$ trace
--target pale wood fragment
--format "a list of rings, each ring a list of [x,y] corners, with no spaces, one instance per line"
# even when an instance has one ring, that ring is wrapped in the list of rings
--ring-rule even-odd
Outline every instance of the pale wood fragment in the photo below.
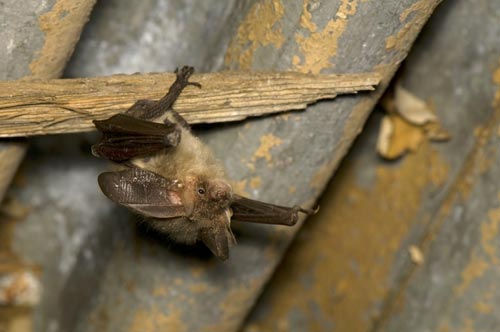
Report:
[[[175,74],[140,74],[78,79],[58,79],[38,81],[30,80],[6,81],[0,82],[0,137],[11,137],[88,131],[94,128],[91,120],[107,118],[114,114],[124,111],[139,99],[148,99],[157,100],[164,95],[175,78]],[[204,123],[234,121],[249,117],[290,110],[304,109],[307,105],[322,99],[335,98],[338,94],[355,93],[359,91],[374,90],[380,79],[377,73],[346,74],[340,75],[312,75],[293,72],[264,72],[260,73],[238,72],[223,72],[221,73],[195,74],[190,81],[202,83],[202,89],[190,86],[184,90],[175,105],[175,109],[190,123]]]

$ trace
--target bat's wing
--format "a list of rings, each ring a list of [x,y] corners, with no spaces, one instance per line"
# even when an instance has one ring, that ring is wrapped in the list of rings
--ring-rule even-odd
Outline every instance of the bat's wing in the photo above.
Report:
[[[179,143],[181,136],[180,128],[175,124],[170,122],[164,123],[157,123],[143,120],[124,114],[117,114],[106,120],[94,120],[95,127],[103,134],[100,142],[92,146],[92,153],[97,156],[106,158],[112,161],[120,162],[139,157],[145,157],[150,156],[166,148],[175,147]]]
[[[149,217],[158,218],[172,218],[185,216],[185,209],[182,202],[180,185],[177,181],[167,179],[155,173],[139,168],[133,168],[115,172],[106,172],[99,175],[98,179],[98,183],[102,191],[108,198],[117,203],[125,206],[138,213]]]
[[[301,212],[310,215],[315,213],[317,211],[304,209],[299,206],[289,207],[280,206],[246,198],[238,195],[234,195],[231,207],[233,213],[232,220],[257,223],[286,225],[291,226],[295,225],[299,218],[298,214]]]

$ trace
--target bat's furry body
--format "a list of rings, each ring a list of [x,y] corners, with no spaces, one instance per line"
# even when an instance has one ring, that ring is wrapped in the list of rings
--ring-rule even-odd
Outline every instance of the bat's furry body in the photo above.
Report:
[[[132,161],[136,166],[148,169],[165,177],[178,179],[187,176],[201,177],[207,179],[223,179],[227,181],[224,170],[221,164],[215,157],[209,147],[204,144],[201,140],[192,134],[190,129],[185,128],[179,125],[181,132],[181,138],[179,143],[174,149],[170,149],[167,153],[158,154],[145,159],[137,159]],[[166,118],[173,123],[177,123],[176,119],[170,116]]]
[[[183,127],[173,115],[169,114],[166,118],[170,122],[178,124],[181,131],[181,139],[176,147],[166,152],[147,158],[137,158],[130,161],[137,167],[151,171],[169,179],[177,179],[187,187],[193,187],[195,192],[200,186],[218,186],[227,191],[229,199],[232,195],[232,189],[225,175],[224,169],[219,161],[215,157],[211,149],[192,133],[190,129]],[[211,205],[203,208],[203,218],[192,218],[183,217],[173,218],[166,222],[162,219],[150,218],[150,225],[154,228],[170,237],[177,242],[188,244],[193,244],[200,239],[200,232],[204,229],[213,229],[220,227],[221,231],[225,231],[228,247],[236,242],[230,226],[231,214],[229,204],[222,204],[218,206]],[[164,121],[165,118],[155,119],[155,122]],[[209,188],[204,189],[209,192]]]

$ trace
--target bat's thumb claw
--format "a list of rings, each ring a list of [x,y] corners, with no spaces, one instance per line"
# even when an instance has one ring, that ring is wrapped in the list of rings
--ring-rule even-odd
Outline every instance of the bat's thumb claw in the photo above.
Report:
[[[96,145],[92,145],[91,148],[91,152],[93,156],[97,157],[101,157],[101,156],[98,150],[98,146]]]
[[[299,208],[299,212],[301,212],[308,215],[313,215],[317,213],[319,211],[320,207],[318,204],[314,209],[309,209]]]

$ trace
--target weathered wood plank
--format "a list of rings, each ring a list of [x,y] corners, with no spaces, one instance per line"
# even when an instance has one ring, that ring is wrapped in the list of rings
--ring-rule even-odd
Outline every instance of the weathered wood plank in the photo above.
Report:
[[[11,137],[78,132],[94,130],[93,119],[104,119],[129,108],[138,99],[158,100],[164,95],[176,77],[174,73],[167,74],[121,75],[94,78],[39,81],[25,80],[0,82],[0,137]],[[339,95],[373,90],[380,80],[380,75],[376,73],[333,75],[316,75],[293,72],[263,72],[259,73],[241,72],[219,72],[221,73],[194,74],[190,81],[202,83],[202,88],[188,87],[176,101],[175,108],[190,124],[234,121],[253,116],[257,116],[290,110],[305,109],[307,105],[323,99],[332,99]]]

